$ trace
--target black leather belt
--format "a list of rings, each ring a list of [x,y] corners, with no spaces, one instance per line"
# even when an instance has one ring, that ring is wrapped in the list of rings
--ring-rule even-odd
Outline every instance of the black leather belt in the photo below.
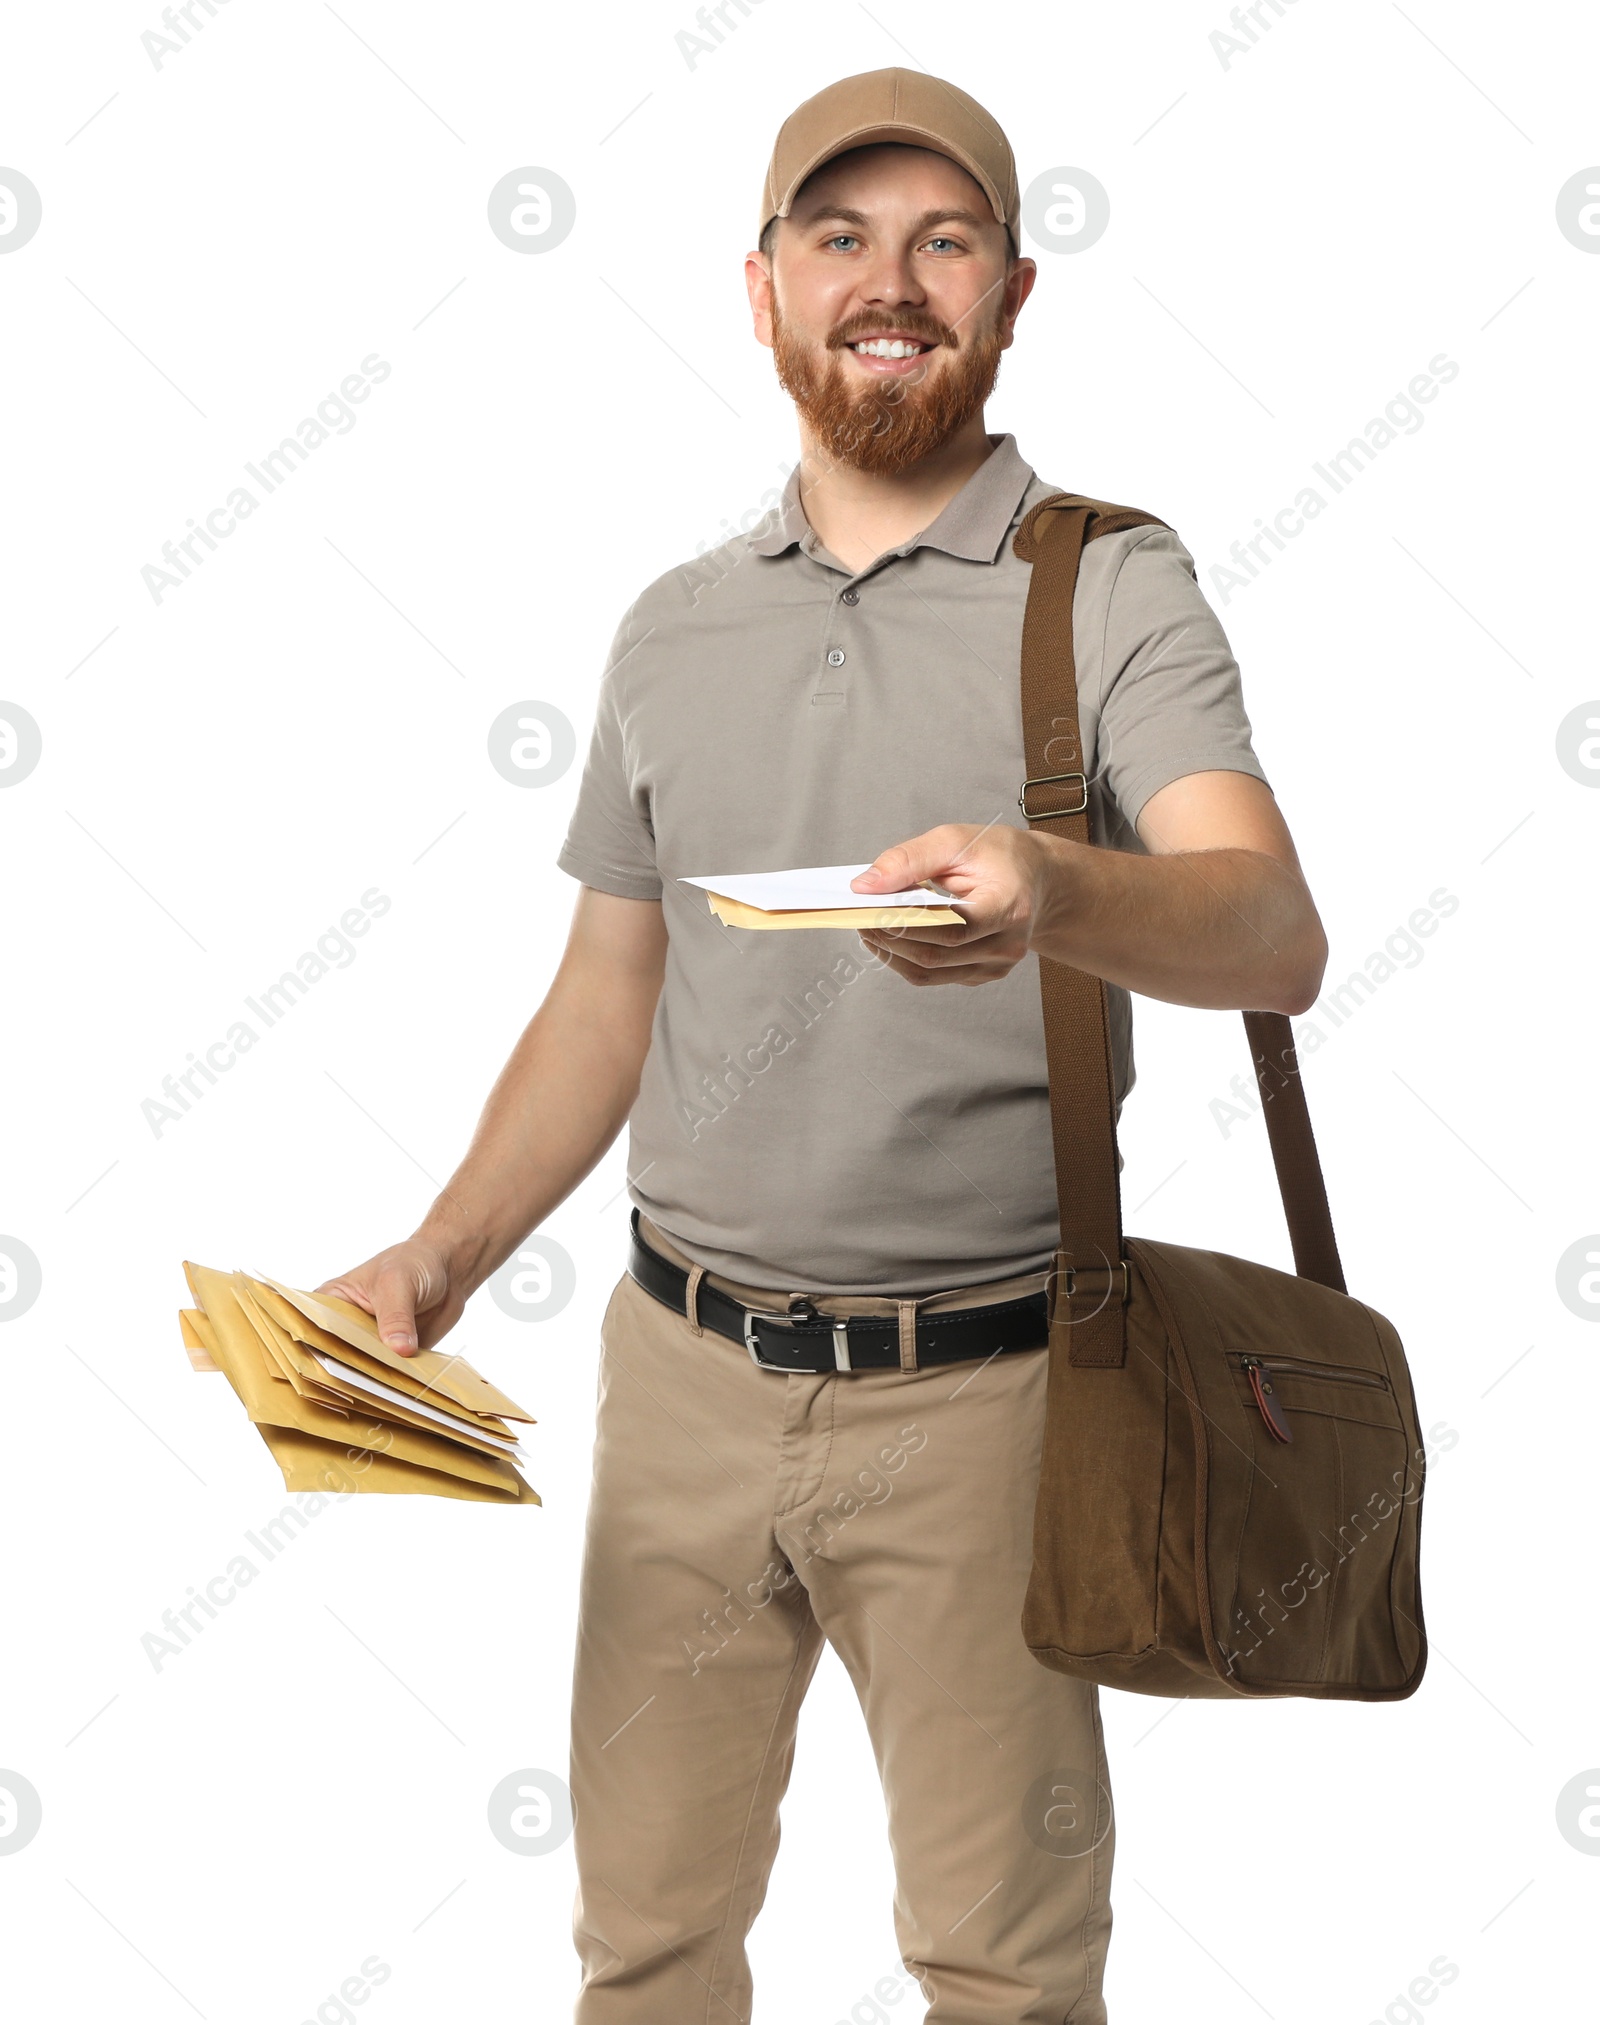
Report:
[[[697,1317],[702,1326],[746,1347],[755,1365],[770,1371],[815,1373],[901,1367],[899,1326],[894,1319],[878,1317],[833,1317],[820,1314],[806,1296],[793,1297],[787,1312],[750,1311],[702,1278],[697,1293]],[[918,1367],[991,1357],[996,1353],[1044,1348],[1048,1339],[1047,1296],[1042,1292],[980,1307],[918,1316],[915,1334]],[[688,1273],[652,1249],[639,1234],[639,1211],[632,1211],[628,1272],[647,1293],[687,1318]]]

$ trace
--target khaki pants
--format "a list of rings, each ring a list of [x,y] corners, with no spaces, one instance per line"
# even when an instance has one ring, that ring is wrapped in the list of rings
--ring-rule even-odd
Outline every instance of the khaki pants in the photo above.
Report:
[[[584,1969],[578,2025],[732,2025],[753,2015],[745,1944],[774,1860],[799,1708],[826,1637],[841,1657],[859,1695],[881,1775],[897,1881],[894,1912],[900,1950],[939,2025],[1105,2025],[1101,1977],[1109,1934],[1110,1796],[1096,1690],[1041,1668],[1020,1635],[1044,1400],[1045,1352],[1018,1352],[922,1370],[789,1375],[757,1369],[743,1347],[691,1324],[623,1276],[604,1315],[594,1479],[582,1584],[574,1693],[572,1774],[579,1887],[574,1933]],[[793,1917],[797,1945],[827,1948],[826,1898],[817,1878]],[[832,1309],[883,1312],[886,1303],[839,1301]],[[765,1291],[758,1305],[783,1310],[785,1297]],[[657,1250],[683,1257],[649,1226]]]

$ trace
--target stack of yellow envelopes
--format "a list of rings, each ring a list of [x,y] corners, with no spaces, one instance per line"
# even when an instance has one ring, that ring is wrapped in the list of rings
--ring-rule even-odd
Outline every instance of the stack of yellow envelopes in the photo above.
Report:
[[[185,1275],[198,1307],[179,1311],[184,1344],[195,1370],[223,1372],[280,1466],[289,1491],[421,1493],[478,1501],[538,1504],[540,1500],[515,1467],[522,1458],[510,1421],[530,1423],[533,1418],[456,1355],[428,1350],[404,1358],[381,1339],[371,1317],[347,1300],[295,1290],[274,1281],[224,1273],[185,1262]]]

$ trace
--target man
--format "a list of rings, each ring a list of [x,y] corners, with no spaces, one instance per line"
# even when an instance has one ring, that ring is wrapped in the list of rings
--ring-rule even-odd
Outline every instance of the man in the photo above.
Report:
[[[891,69],[843,81],[801,106],[779,133],[746,274],[755,328],[799,414],[801,457],[782,504],[752,532],[649,586],[621,623],[562,865],[583,883],[561,969],[492,1093],[467,1158],[414,1237],[335,1282],[402,1347],[437,1343],[475,1290],[598,1162],[627,1119],[637,1234],[605,1317],[596,1457],[578,1636],[572,1756],[583,2025],[676,2025],[752,2014],[744,1938],[765,1893],[800,1703],[826,1637],[857,1686],[883,1778],[902,1952],[940,2025],[1102,2025],[1111,1846],[1108,1781],[1095,1690],[1038,1666],[1020,1636],[1045,1380],[1043,1285],[1058,1234],[1037,960],[1041,953],[1109,980],[1120,1101],[1130,1082],[1128,991],[1198,1006],[1305,1011],[1318,991],[1327,948],[1288,833],[1253,752],[1235,664],[1177,537],[1150,526],[1099,538],[1085,553],[1073,621],[1096,841],[1086,846],[1022,826],[1019,643],[1029,570],[1010,547],[1021,514],[1050,491],[982,412],[1037,271],[1020,253],[1012,150],[988,113],[950,84]],[[862,892],[936,879],[958,895],[965,925],[870,933],[754,933],[722,927],[683,876],[872,860]],[[813,1870],[783,1915],[810,1945],[826,1945],[830,1878]]]

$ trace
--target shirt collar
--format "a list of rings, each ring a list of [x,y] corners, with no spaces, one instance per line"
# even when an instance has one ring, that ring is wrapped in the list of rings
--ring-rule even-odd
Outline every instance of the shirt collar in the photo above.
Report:
[[[1015,437],[1009,433],[990,437],[991,453],[931,523],[894,553],[906,554],[920,547],[934,547],[957,558],[993,564],[1016,517],[1017,509],[1035,473],[1017,450]],[[790,474],[780,505],[772,511],[772,526],[750,536],[750,553],[774,557],[799,544],[808,554],[817,544],[800,500],[798,464]]]

